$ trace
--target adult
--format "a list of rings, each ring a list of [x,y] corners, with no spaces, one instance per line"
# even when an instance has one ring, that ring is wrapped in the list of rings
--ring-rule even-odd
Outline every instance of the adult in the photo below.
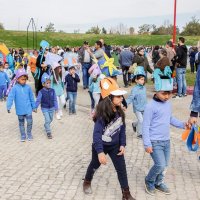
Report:
[[[153,72],[153,71],[149,64],[147,57],[144,55],[144,47],[139,47],[138,46],[137,51],[134,57],[133,62],[134,63],[136,63],[138,67],[139,66],[143,66],[146,74],[147,74],[147,70],[151,75]]]
[[[177,88],[178,92],[177,95],[176,95],[172,98],[180,98],[186,96],[187,96],[186,87],[187,87],[186,83],[186,79],[185,77],[186,73],[187,61],[187,48],[184,43],[185,43],[185,39],[183,37],[179,37],[177,50],[176,53],[177,58],[176,59],[176,65],[175,63],[176,71]]]
[[[131,85],[131,75],[132,74],[128,73],[130,67],[133,63],[134,54],[131,52],[129,46],[125,45],[123,51],[122,50],[119,56],[119,63],[122,69],[123,77],[124,86],[127,87],[129,86],[127,85]]]
[[[83,44],[83,45],[79,51],[79,60],[82,66],[82,72],[83,78],[82,76],[83,82],[83,89],[85,89],[89,87],[89,76],[90,76],[88,72],[88,71],[92,64],[92,61],[90,53],[88,52],[88,48],[91,52],[89,45],[89,44],[86,40]]]
[[[195,55],[195,63],[196,69],[197,71],[199,67],[200,69],[200,45],[197,49],[197,51]]]
[[[173,43],[171,41],[167,41],[166,46],[167,56],[169,60],[170,67],[173,73],[174,69],[174,66],[172,61],[176,54],[175,50],[173,48]]]
[[[197,52],[197,47],[193,47],[195,46],[191,47],[189,54],[190,63],[191,73],[196,73],[197,71],[197,67],[195,61],[195,56]],[[196,66],[196,70],[195,68]]]
[[[156,45],[153,50],[152,53],[152,61],[155,67],[156,62],[157,63],[160,58],[159,53],[159,47],[160,46]]]
[[[37,96],[39,91],[43,88],[41,81],[41,80],[43,73],[46,73],[44,72],[48,73],[49,70],[47,66],[44,62],[45,62],[45,58],[48,52],[49,52],[49,48],[46,48],[44,53],[43,50],[40,52],[38,58],[37,56],[36,64],[38,71],[37,73],[38,83],[36,90],[36,96]]]

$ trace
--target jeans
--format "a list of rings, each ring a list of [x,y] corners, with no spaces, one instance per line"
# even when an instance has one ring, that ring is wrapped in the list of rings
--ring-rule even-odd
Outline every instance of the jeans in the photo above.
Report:
[[[137,122],[133,122],[133,124],[136,128],[137,132],[138,135],[142,135],[142,130],[143,116],[143,112],[137,111],[136,110],[135,114],[137,118],[138,121]]]
[[[104,146],[104,153],[109,155],[112,161],[118,176],[118,179],[120,183],[122,189],[127,188],[128,188],[128,184],[126,168],[125,160],[123,155],[121,156],[116,155],[119,153],[119,145],[114,145],[116,146]],[[86,173],[85,180],[90,181],[92,180],[95,172],[100,166],[101,165],[98,159],[98,155],[94,147],[92,147],[92,159],[89,165]]]
[[[196,65],[195,62],[190,62],[191,73],[192,72],[193,74],[195,70],[196,72],[197,70],[197,66]],[[196,71],[195,69],[195,65],[196,67]]]
[[[125,86],[128,86],[128,84],[131,80],[131,75],[132,74],[128,73],[129,67],[125,66],[122,66],[123,77],[123,81]]]
[[[7,85],[1,85],[0,88],[0,99],[4,99],[2,98],[6,97],[7,87]]]
[[[95,102],[95,109],[98,104],[100,99],[100,93],[94,93],[92,94]]]
[[[91,66],[91,64],[89,63],[83,63],[82,66],[83,80],[83,87],[86,87],[84,88],[88,87],[89,83],[89,76],[90,76],[88,72],[88,71]]]
[[[186,94],[186,87],[187,89],[186,83],[186,79],[185,77],[186,73],[186,69],[184,68],[177,68],[176,71],[177,84],[178,88],[178,96],[181,96]]]
[[[72,113],[76,113],[75,105],[76,105],[77,92],[67,92],[67,95],[69,99],[69,112]]]
[[[92,111],[95,107],[95,100],[94,100],[92,92],[88,91],[89,95],[90,95],[91,103],[91,109]]]
[[[21,135],[21,139],[26,139],[25,127],[24,123],[25,125],[25,118],[27,122],[27,134],[28,138],[31,137],[32,137],[32,132],[31,134],[32,130],[32,124],[33,122],[32,115],[18,115],[19,125]]]
[[[151,155],[151,156],[154,162],[154,164],[152,168],[150,170],[145,180],[147,185],[152,189],[154,189],[156,184],[156,186],[158,186],[164,182],[165,175],[166,171],[166,167],[168,166],[170,157],[170,140],[166,140],[168,141],[152,141],[153,154],[152,152]]]
[[[44,125],[46,133],[51,133],[51,130],[50,125],[53,120],[53,117],[54,111],[46,111],[48,112],[43,112],[43,113],[45,120],[45,124]]]

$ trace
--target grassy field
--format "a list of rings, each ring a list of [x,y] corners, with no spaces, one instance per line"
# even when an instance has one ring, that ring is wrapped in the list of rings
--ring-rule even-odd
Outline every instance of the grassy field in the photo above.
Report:
[[[163,45],[172,37],[168,35],[112,35],[106,35],[84,34],[76,34],[58,33],[54,33],[38,32],[37,35],[37,49],[39,46],[39,44],[41,40],[47,40],[52,46],[56,45],[63,46],[78,46],[82,45],[83,41],[88,40],[92,46],[95,42],[101,38],[103,38],[107,44],[116,45],[126,45],[124,44],[133,45]],[[16,48],[21,47],[26,48],[27,46],[27,35],[26,31],[6,31],[0,30],[0,43],[3,42],[9,47],[14,47]],[[186,44],[191,45],[196,45],[198,40],[200,40],[200,36],[186,36]],[[33,44],[32,38],[32,34],[30,31],[29,36],[29,48],[32,48]]]

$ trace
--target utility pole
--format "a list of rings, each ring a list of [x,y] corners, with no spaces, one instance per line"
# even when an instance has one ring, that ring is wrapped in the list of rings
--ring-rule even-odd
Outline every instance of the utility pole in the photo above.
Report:
[[[177,0],[174,0],[174,19],[173,32],[173,46],[175,46],[176,40],[176,12]]]

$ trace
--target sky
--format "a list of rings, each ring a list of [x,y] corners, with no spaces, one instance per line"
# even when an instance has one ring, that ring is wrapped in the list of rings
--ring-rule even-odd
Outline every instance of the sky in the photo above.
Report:
[[[174,0],[97,0],[99,1],[91,0],[15,0],[0,0],[1,9],[0,14],[0,22],[4,24],[5,29],[12,30],[26,30],[28,24],[31,18],[34,18],[38,30],[41,30],[41,26],[43,27],[42,31],[50,21],[54,23],[56,31],[61,30],[68,32],[72,32],[76,29],[80,29],[80,32],[84,32],[92,26],[98,26],[108,28],[116,26],[120,23],[122,23],[128,26],[132,26],[136,29],[141,25],[146,23],[160,25],[167,19],[171,24],[173,21],[173,8]],[[200,0],[177,0],[177,25],[181,28],[190,20],[193,15],[200,19]]]

